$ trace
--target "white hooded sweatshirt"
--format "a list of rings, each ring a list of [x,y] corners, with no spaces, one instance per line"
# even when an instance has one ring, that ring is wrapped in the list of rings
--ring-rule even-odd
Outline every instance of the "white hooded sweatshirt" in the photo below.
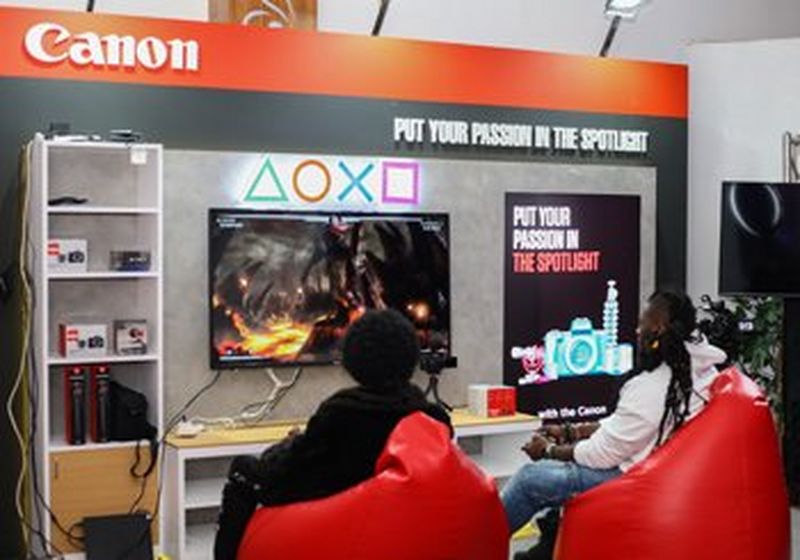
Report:
[[[609,469],[617,467],[624,471],[648,457],[657,443],[659,425],[666,406],[665,402],[672,369],[665,363],[653,370],[641,373],[626,383],[621,389],[617,409],[613,414],[600,422],[600,427],[589,439],[578,442],[574,451],[575,461],[580,465],[596,469]],[[694,391],[691,399],[688,419],[693,417],[701,411],[710,397],[710,386],[719,374],[716,365],[725,362],[726,354],[703,339],[697,343],[687,343],[686,347],[691,357]]]

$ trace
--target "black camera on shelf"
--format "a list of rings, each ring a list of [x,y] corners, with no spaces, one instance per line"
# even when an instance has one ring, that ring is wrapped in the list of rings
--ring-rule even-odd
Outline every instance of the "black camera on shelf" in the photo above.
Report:
[[[420,356],[420,369],[428,374],[428,384],[424,392],[426,397],[432,397],[433,401],[447,410],[452,412],[452,407],[443,400],[440,396],[438,388],[442,372],[446,369],[456,368],[458,364],[457,357],[451,356],[449,352],[446,348],[442,347],[438,349],[423,351]]]
[[[86,260],[86,256],[84,252],[80,251],[72,251],[58,256],[58,261],[61,263],[68,263],[75,264],[84,263]]]
[[[736,362],[740,354],[740,350],[745,337],[755,333],[755,324],[749,320],[740,320],[734,311],[728,308],[724,300],[713,300],[710,296],[706,295],[701,297],[701,310],[703,317],[698,323],[698,329],[704,334],[711,344],[720,348],[727,354],[728,361],[722,366],[726,367]]]
[[[420,356],[420,369],[430,375],[440,375],[444,369],[451,369],[457,367],[457,358],[451,355],[445,350],[437,351],[423,351]]]
[[[85,340],[79,340],[78,343],[79,348],[84,348],[97,349],[105,347],[105,339],[101,336],[97,335],[89,338]]]

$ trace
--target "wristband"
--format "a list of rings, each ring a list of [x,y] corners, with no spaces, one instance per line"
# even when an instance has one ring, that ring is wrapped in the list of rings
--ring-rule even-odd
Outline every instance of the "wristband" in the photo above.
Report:
[[[552,443],[549,443],[545,449],[543,457],[547,459],[553,459],[553,451],[556,447],[556,444]]]

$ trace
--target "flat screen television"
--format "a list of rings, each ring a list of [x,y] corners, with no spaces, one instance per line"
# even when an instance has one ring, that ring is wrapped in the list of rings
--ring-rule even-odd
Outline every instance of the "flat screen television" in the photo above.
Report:
[[[800,184],[725,182],[723,186],[722,200],[719,281],[719,292],[724,295],[788,295],[800,293]]]
[[[212,369],[333,364],[341,360],[341,342],[348,327],[367,310],[393,308],[407,316],[416,327],[422,350],[450,350],[450,247],[448,215],[440,214],[349,214],[257,211],[234,209],[211,209],[209,215],[210,359]]]

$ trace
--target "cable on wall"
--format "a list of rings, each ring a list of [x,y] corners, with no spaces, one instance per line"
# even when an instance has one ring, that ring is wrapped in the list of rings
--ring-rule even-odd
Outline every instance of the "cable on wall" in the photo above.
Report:
[[[264,400],[246,405],[239,414],[233,417],[221,417],[215,418],[195,417],[191,418],[190,423],[202,425],[207,428],[212,427],[221,427],[227,429],[234,429],[256,425],[271,413],[283,398],[297,383],[302,373],[302,368],[296,368],[289,380],[284,381],[279,377],[274,369],[268,367],[265,371],[272,385],[270,392]]]
[[[214,387],[222,377],[222,372],[217,370],[210,381],[196,392],[173,416],[165,426],[162,434],[157,446],[157,453],[162,456],[160,463],[164,463],[162,452],[167,438],[173,429],[182,419],[185,414],[200,398]],[[134,513],[142,501],[146,492],[147,483],[152,472],[140,477],[141,481],[140,491],[130,508],[129,513]],[[160,502],[161,489],[160,478],[159,480],[159,489],[157,493],[157,502],[154,509],[158,510],[158,502]],[[159,468],[159,476],[163,476],[163,468]],[[155,519],[155,514],[151,517]]]
[[[23,387],[32,328],[32,303],[31,290],[27,280],[24,268],[25,258],[25,250],[27,246],[27,224],[29,193],[29,189],[27,177],[28,161],[30,154],[30,145],[25,148],[21,170],[23,186],[20,195],[20,207],[22,223],[22,236],[20,240],[19,257],[19,272],[23,280],[23,287],[21,309],[20,313],[22,320],[22,346],[17,373],[6,403],[6,412],[11,428],[19,447],[20,455],[20,468],[15,488],[14,501],[18,518],[23,526],[23,543],[26,550],[30,549],[30,536],[27,525],[27,517],[24,505],[24,499],[25,481],[28,473],[27,450],[27,444],[21,428],[17,420],[14,408],[20,391]]]
[[[371,34],[372,36],[376,36],[380,35],[388,9],[390,4],[390,0],[381,0],[381,2],[376,19],[373,26]]]
[[[20,246],[17,264],[21,287],[22,348],[16,377],[6,405],[6,413],[20,451],[20,469],[15,488],[14,501],[17,515],[21,526],[26,556],[33,558],[33,544],[31,537],[36,537],[42,553],[50,558],[49,551],[54,551],[59,558],[63,554],[45,535],[41,529],[43,525],[38,504],[42,500],[38,484],[38,469],[34,444],[36,438],[38,405],[37,388],[38,380],[33,354],[33,349],[30,344],[33,310],[36,305],[32,279],[26,266],[25,251],[30,249],[31,242],[28,233],[28,208],[30,189],[30,180],[29,176],[31,153],[31,143],[24,147],[20,162],[20,193],[21,231]],[[31,412],[25,436],[14,412],[14,405],[20,395],[24,395],[26,404]],[[34,498],[33,510],[37,521],[29,520],[25,505],[26,481],[31,479]],[[31,379],[26,382],[24,378],[27,367],[31,373]],[[47,508],[55,525],[62,527]]]
[[[222,371],[217,370],[210,381],[196,392],[168,421],[158,442],[157,452],[161,458],[158,463],[158,468],[141,477],[141,486],[138,494],[130,508],[128,513],[132,514],[138,511],[148,515],[150,523],[138,538],[134,539],[131,548],[123,554],[123,558],[136,549],[151,531],[151,526],[158,518],[163,490],[165,461],[163,457],[163,450],[169,435],[175,427],[183,418],[185,414],[200,398],[214,387],[222,377]],[[142,511],[138,509],[144,499],[148,481],[156,470],[158,474],[156,496],[152,511]]]

